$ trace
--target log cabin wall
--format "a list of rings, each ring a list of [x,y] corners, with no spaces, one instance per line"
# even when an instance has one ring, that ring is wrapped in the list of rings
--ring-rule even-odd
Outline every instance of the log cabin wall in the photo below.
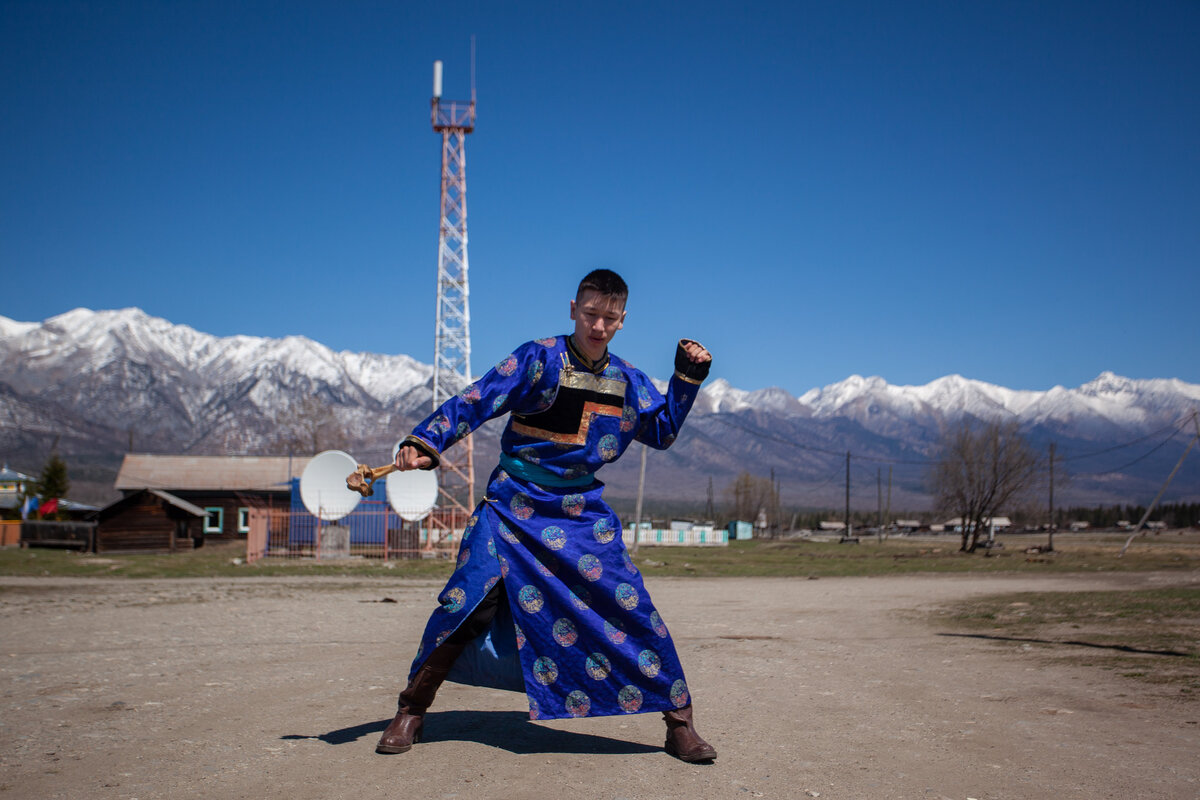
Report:
[[[245,540],[247,533],[246,526],[241,524],[244,520],[242,510],[257,506],[273,505],[280,508],[289,508],[290,494],[286,492],[241,491],[199,491],[169,490],[174,495],[207,511],[219,509],[220,514],[210,514],[209,518],[199,522],[200,535],[207,541]]]
[[[169,552],[193,548],[194,538],[200,535],[202,520],[148,492],[141,492],[101,511],[96,534],[96,552]]]

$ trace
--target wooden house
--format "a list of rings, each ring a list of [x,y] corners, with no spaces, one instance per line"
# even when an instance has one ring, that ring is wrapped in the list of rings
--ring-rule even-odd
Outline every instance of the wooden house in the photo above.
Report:
[[[204,517],[200,524],[200,540],[226,540],[245,539],[249,529],[249,510],[253,507],[289,508],[292,481],[299,478],[311,457],[195,456],[128,454],[124,459],[114,487],[126,496],[152,489],[159,490],[202,510]]]
[[[205,510],[164,491],[157,489],[143,489],[130,494],[97,511],[94,545],[95,552],[172,552],[183,549],[191,549],[203,542],[202,526],[206,516]]]

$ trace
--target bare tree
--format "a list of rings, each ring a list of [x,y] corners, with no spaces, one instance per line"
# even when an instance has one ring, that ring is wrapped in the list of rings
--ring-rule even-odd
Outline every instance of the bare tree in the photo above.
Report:
[[[305,396],[291,406],[279,419],[279,433],[281,442],[289,452],[315,454],[327,449],[342,448],[346,447],[347,433],[344,427],[334,414],[331,406],[314,396]]]
[[[1018,499],[1031,485],[1039,467],[1039,458],[1021,434],[1015,422],[973,423],[965,419],[946,429],[940,443],[940,455],[931,475],[931,487],[940,510],[958,514],[962,523],[962,552],[974,552],[985,527],[1000,510]]]
[[[757,477],[743,470],[726,490],[727,494],[732,502],[734,519],[750,521],[756,520],[760,513],[774,513],[778,506],[778,494],[774,482],[767,478]],[[777,525],[776,520],[771,521]]]

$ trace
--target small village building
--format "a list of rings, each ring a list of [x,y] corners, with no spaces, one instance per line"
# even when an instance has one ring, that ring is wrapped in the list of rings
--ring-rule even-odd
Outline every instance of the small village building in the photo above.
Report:
[[[249,512],[252,507],[290,508],[293,482],[298,480],[311,457],[214,456],[195,456],[127,454],[113,486],[127,496],[154,489],[167,493],[176,499],[201,509],[205,515],[200,525],[201,538],[208,541],[245,539],[249,529]],[[134,516],[123,513],[124,524],[136,525],[132,522]]]
[[[822,531],[832,531],[841,532],[846,530],[846,524],[842,521],[819,521],[819,529]]]
[[[985,530],[994,530],[997,532],[1002,532],[1012,527],[1012,523],[1010,518],[1005,516],[996,516],[996,517],[984,519],[984,524]],[[959,533],[963,532],[964,525],[962,517],[956,517],[946,521],[942,525],[943,530]]]
[[[95,552],[172,552],[192,548],[204,543],[202,529],[208,515],[204,509],[159,489],[142,489],[128,494],[97,512],[94,548]]]

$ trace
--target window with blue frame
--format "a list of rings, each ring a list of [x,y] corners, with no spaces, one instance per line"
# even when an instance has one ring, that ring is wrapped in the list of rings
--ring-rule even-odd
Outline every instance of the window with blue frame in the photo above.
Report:
[[[206,507],[205,511],[207,515],[204,524],[204,533],[208,534],[211,533],[219,534],[223,532],[223,507]]]

